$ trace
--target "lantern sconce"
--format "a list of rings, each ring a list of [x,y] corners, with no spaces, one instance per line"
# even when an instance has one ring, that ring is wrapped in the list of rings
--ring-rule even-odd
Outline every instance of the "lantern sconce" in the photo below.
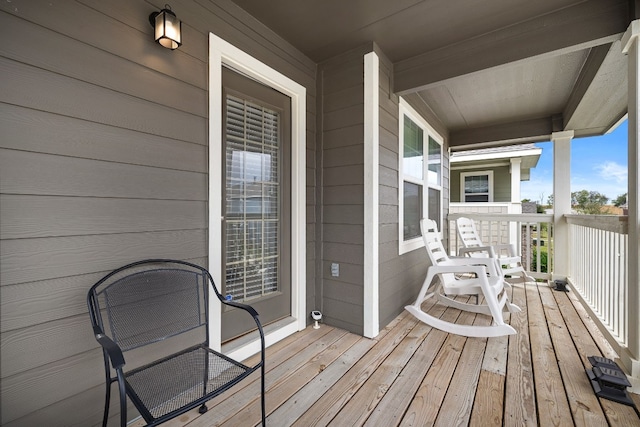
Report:
[[[164,47],[169,49],[174,50],[181,46],[182,43],[181,38],[181,22],[172,11],[170,6],[167,3],[163,9],[158,12],[154,12],[149,15],[149,20],[151,24],[155,29],[154,37],[155,41]]]

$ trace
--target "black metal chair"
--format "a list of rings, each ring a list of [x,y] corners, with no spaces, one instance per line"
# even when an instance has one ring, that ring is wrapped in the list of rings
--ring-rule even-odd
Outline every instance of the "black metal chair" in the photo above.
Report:
[[[262,424],[265,425],[265,384],[264,380],[265,350],[264,334],[256,311],[250,306],[225,300],[216,287],[210,274],[206,269],[187,262],[172,260],[145,260],[126,265],[108,274],[91,288],[87,298],[90,317],[96,339],[102,345],[106,377],[106,397],[103,426],[107,425],[112,383],[117,382],[119,389],[122,427],[127,425],[127,396],[150,427],[169,420],[199,406],[201,414],[207,411],[206,402],[227,390],[259,369],[261,370],[261,396]],[[245,365],[209,348],[208,332],[209,320],[209,298],[215,296],[223,304],[247,311],[255,321],[261,341],[261,353],[260,362],[251,367]],[[125,370],[125,353],[128,364]],[[216,294],[211,296],[210,289]]]

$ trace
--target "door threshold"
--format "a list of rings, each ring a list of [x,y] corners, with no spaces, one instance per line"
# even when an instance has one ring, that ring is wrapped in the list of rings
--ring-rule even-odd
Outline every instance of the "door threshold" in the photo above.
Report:
[[[222,345],[222,353],[236,360],[243,360],[259,352],[260,350],[260,342],[257,332],[254,331],[230,341]],[[263,331],[265,336],[265,345],[268,347],[298,331],[298,320],[290,316],[277,321],[263,327]]]

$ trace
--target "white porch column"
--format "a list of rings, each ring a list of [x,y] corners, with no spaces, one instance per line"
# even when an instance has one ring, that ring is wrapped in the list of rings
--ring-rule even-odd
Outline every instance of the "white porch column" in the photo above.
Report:
[[[570,160],[571,158],[571,141],[574,135],[573,131],[553,132],[551,139],[553,143],[554,151],[553,198],[554,221],[553,260],[553,279],[565,280],[568,276],[569,270],[569,227],[563,215],[571,214]]]
[[[379,212],[379,73],[379,58],[375,52],[370,52],[364,56],[365,81],[364,104],[364,176],[364,303],[364,337],[373,338],[379,334]]]
[[[628,217],[628,294],[627,298],[629,315],[628,324],[629,331],[628,342],[629,356],[631,360],[627,360],[621,355],[623,361],[635,379],[640,379],[640,262],[637,262],[640,258],[640,187],[639,180],[640,152],[638,148],[640,127],[640,59],[638,41],[640,33],[640,20],[636,20],[631,23],[622,40],[623,52],[628,55],[628,199],[629,212]]]
[[[521,166],[522,158],[511,158],[510,163],[511,161],[511,203],[521,203],[521,195],[520,191],[521,183]]]
[[[521,193],[521,166],[522,158],[511,158],[510,161],[511,189],[511,202],[508,209],[508,213],[513,214],[522,214]],[[514,221],[510,221],[509,230],[509,243],[514,245],[514,247],[518,248],[519,229],[518,223]]]

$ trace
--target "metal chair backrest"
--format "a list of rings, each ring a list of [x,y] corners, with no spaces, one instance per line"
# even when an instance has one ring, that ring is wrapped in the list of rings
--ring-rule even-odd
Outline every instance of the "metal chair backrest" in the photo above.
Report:
[[[92,321],[125,351],[151,344],[207,325],[208,292],[209,292],[207,272],[199,267],[186,263],[174,263],[169,267],[156,267],[152,261],[138,264],[135,263],[114,271],[92,287],[88,297]],[[207,342],[206,328],[203,328],[202,342]]]

